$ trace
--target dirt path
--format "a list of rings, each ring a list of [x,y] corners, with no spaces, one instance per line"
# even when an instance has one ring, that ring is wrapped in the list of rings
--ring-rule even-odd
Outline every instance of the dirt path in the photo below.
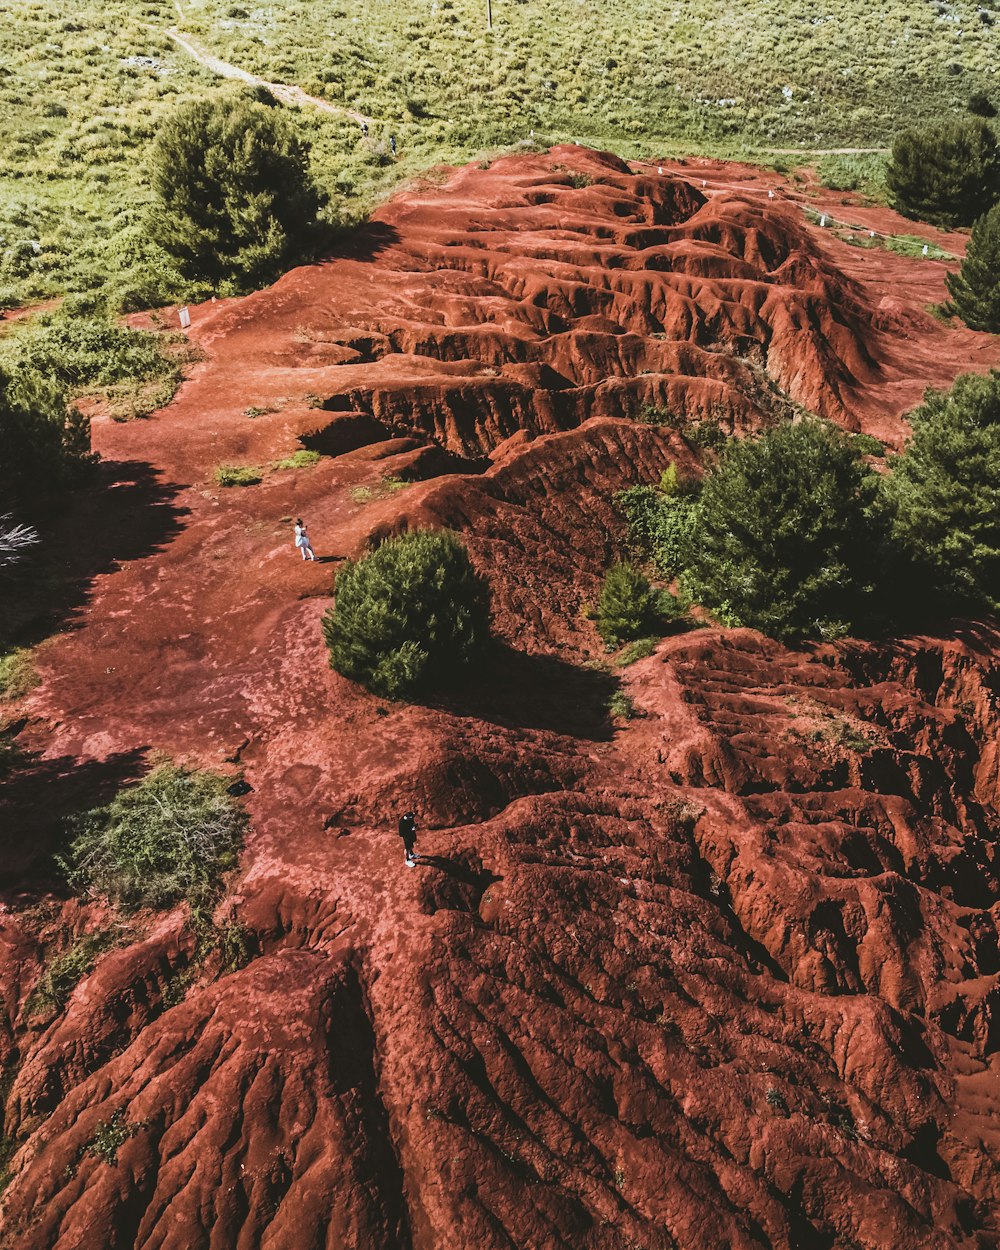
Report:
[[[375,119],[348,108],[336,105],[306,92],[298,86],[273,82],[242,69],[208,53],[189,36],[182,34],[175,26],[166,29],[164,33],[190,56],[218,76],[242,81],[250,85],[264,87],[286,106],[311,106],[323,112],[339,116],[348,116],[360,126],[374,124]]]
[[[761,152],[774,155],[796,155],[806,157],[841,155],[854,155],[885,154],[892,150],[887,147],[847,147],[843,148],[814,149],[794,148],[767,148],[757,149]]]

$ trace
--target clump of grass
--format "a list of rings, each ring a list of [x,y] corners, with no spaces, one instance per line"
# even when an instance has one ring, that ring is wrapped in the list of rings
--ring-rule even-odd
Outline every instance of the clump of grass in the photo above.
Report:
[[[123,1110],[116,1111],[111,1119],[100,1123],[90,1141],[85,1148],[86,1153],[99,1157],[110,1166],[117,1166],[119,1149],[130,1139],[138,1134],[141,1126],[125,1119]]]
[[[247,466],[219,465],[215,471],[215,480],[217,485],[221,487],[245,487],[259,484],[263,479],[263,471],[257,467]]]
[[[40,980],[29,997],[25,1009],[27,1016],[46,1015],[62,1010],[77,985],[92,971],[98,956],[119,943],[122,937],[122,929],[117,926],[85,935],[74,942],[61,954],[48,964]]]
[[[72,885],[104,894],[125,908],[167,908],[186,898],[192,908],[204,908],[215,895],[222,874],[235,866],[247,817],[229,793],[229,779],[163,762],[139,783],[120,791],[111,802],[80,817],[71,824],[72,839],[63,866]]]
[[[37,673],[33,652],[27,648],[17,648],[0,657],[0,700],[12,700],[24,697],[41,683]]]
[[[641,716],[641,712],[627,693],[620,689],[612,694],[607,703],[607,711],[610,718],[614,720],[630,720]]]
[[[283,459],[273,463],[272,468],[276,470],[305,468],[317,463],[321,458],[320,452],[302,449]]]
[[[631,642],[621,650],[615,658],[614,663],[616,667],[626,667],[640,660],[653,655],[659,640],[655,638],[641,638]]]
[[[366,503],[387,498],[393,494],[410,486],[412,484],[394,476],[388,476],[381,479],[380,483],[370,486],[366,485],[351,488],[350,493],[352,500],[357,503]]]
[[[244,414],[248,418],[253,419],[273,413],[276,409],[269,407],[262,407],[252,405],[245,409]]]

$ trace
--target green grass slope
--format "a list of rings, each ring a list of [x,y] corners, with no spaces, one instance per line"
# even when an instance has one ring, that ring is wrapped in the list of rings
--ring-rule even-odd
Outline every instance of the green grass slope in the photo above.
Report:
[[[160,117],[182,99],[233,88],[166,33],[173,26],[199,49],[273,81],[295,83],[331,104],[373,119],[367,143],[349,114],[302,108],[299,122],[314,146],[315,172],[342,217],[357,216],[403,176],[438,161],[458,160],[535,135],[541,141],[574,138],[629,154],[702,150],[733,156],[775,149],[885,148],[903,126],[963,111],[972,92],[984,92],[1000,105],[1000,12],[981,4],[894,0],[875,9],[867,0],[767,0],[493,0],[493,32],[486,30],[486,0],[242,0],[86,0],[68,7],[59,0],[19,0],[0,11],[0,306],[29,302],[65,292],[99,290],[128,308],[188,293],[146,239],[143,222],[149,199],[145,152]],[[398,159],[388,152],[388,135],[398,138]]]

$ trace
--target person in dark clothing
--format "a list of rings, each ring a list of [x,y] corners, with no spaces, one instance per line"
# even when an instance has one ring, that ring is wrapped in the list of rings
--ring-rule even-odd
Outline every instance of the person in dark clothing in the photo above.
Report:
[[[398,826],[399,834],[403,841],[406,867],[413,867],[419,858],[414,851],[416,832],[415,814],[410,810],[400,818]]]
[[[397,151],[397,143],[396,138],[393,133],[389,138],[389,143],[392,155],[396,157]]]

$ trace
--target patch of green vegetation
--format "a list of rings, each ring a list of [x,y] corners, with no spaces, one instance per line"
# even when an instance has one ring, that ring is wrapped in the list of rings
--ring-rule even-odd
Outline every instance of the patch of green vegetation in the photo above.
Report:
[[[64,951],[49,963],[28,999],[25,1009],[27,1016],[48,1015],[62,1010],[78,983],[92,971],[98,956],[122,941],[123,931],[119,925],[88,934],[76,940]]]
[[[268,415],[276,411],[276,409],[269,407],[250,406],[245,411],[244,415],[252,420],[262,416]]]
[[[399,491],[407,488],[413,484],[391,475],[382,478],[378,484],[353,487],[349,491],[352,500],[357,503],[366,503],[387,498]]]
[[[222,874],[235,866],[247,817],[229,793],[230,779],[163,762],[140,782],[120,791],[109,803],[74,820],[70,827],[72,838],[63,865],[72,886],[101,892],[125,908],[149,907],[164,908],[186,899],[193,909],[205,907],[214,897]]]
[[[216,484],[221,487],[246,487],[258,484],[263,480],[263,470],[257,467],[247,466],[220,465],[216,468],[214,476]]]
[[[22,698],[41,683],[35,665],[34,654],[29,648],[15,648],[0,657],[0,700],[12,700]]]
[[[660,639],[649,637],[641,638],[627,644],[614,658],[615,667],[626,667],[640,660],[653,655]]]
[[[119,1150],[127,1141],[138,1134],[142,1126],[126,1120],[123,1110],[115,1111],[111,1119],[100,1123],[90,1141],[84,1148],[86,1152],[99,1158],[112,1167],[117,1166]]]
[[[855,451],[860,455],[884,458],[885,454],[885,447],[879,439],[867,433],[858,433],[851,436],[851,443]]]
[[[334,606],[323,616],[322,627],[333,669],[390,699],[441,686],[468,668],[480,654],[489,637],[490,599],[488,583],[474,570],[465,547],[452,532],[413,531],[388,540],[358,562],[346,561],[337,575]]]
[[[18,323],[0,339],[0,361],[14,374],[34,371],[55,382],[67,396],[98,395],[104,399],[110,416],[118,421],[144,416],[169,402],[181,380],[181,366],[195,356],[184,335],[143,332],[117,323],[90,300],[73,298],[52,311],[41,312]]]
[[[605,577],[597,609],[597,628],[606,645],[612,649],[627,641],[636,639],[648,633],[659,617],[658,595],[642,571],[627,562],[618,562],[610,567]]]
[[[817,165],[817,175],[822,186],[835,190],[857,191],[869,199],[883,201],[887,198],[886,177],[887,155],[880,153],[859,154],[831,154],[822,157]]]
[[[607,703],[607,711],[610,718],[614,720],[630,720],[638,717],[642,714],[626,691],[619,689],[612,694]]]
[[[318,462],[321,458],[321,454],[315,451],[302,449],[283,459],[273,463],[272,468],[277,470],[306,468]]]

